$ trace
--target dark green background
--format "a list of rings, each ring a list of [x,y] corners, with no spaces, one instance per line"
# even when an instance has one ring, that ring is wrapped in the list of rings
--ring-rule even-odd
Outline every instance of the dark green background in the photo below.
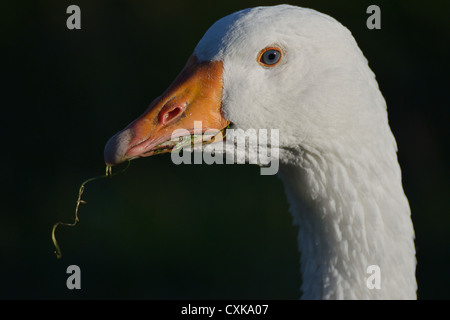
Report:
[[[107,139],[143,112],[147,105],[167,87],[182,68],[198,41],[213,22],[232,12],[249,7],[277,4],[272,1],[10,1],[1,3],[2,89],[2,180],[0,227],[0,299],[133,298],[156,299],[298,299],[301,281],[295,233],[281,181],[275,176],[260,176],[258,167],[249,165],[173,165],[168,154],[134,161],[126,173],[87,185],[84,198],[89,204],[81,208],[79,225],[75,228],[60,228],[57,233],[63,252],[63,260],[56,260],[50,236],[53,222],[72,220],[78,188],[83,180],[104,173],[103,148]],[[449,145],[448,125],[449,117],[449,3],[444,1],[330,1],[289,1],[331,15],[351,30],[375,73],[388,105],[390,124],[398,142],[405,191],[410,201],[417,240],[419,299],[450,298]],[[71,291],[66,288],[66,267],[72,264],[81,266],[83,289]],[[83,29],[71,31],[66,28],[66,7],[71,4],[80,5]],[[368,30],[366,9],[369,4],[379,4],[382,14],[382,30]]]

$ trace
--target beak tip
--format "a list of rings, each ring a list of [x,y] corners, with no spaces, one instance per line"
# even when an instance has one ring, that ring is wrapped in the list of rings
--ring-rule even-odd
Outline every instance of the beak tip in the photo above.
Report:
[[[105,146],[104,153],[104,160],[106,164],[111,166],[116,165],[126,160],[125,155],[128,149],[132,136],[130,129],[126,129],[119,132],[109,139]]]

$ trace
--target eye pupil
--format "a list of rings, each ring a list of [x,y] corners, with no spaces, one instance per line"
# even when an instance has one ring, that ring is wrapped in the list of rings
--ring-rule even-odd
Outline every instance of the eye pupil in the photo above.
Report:
[[[265,51],[261,54],[259,62],[263,65],[266,66],[273,66],[277,64],[280,60],[282,55],[280,50],[276,48],[272,48],[274,49],[265,49]]]

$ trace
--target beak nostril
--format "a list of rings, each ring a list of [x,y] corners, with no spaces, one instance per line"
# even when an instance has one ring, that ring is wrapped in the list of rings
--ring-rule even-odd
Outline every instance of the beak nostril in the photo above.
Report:
[[[180,112],[181,114],[181,108],[176,108],[168,112],[168,118],[172,119],[172,118],[176,117]]]
[[[162,111],[160,117],[160,123],[164,125],[179,117],[183,112],[183,110],[181,107],[177,106],[171,109]]]

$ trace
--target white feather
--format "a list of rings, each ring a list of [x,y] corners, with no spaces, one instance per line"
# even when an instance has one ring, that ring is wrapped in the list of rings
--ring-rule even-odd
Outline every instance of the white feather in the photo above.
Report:
[[[380,92],[374,75],[350,32],[333,18],[312,10],[286,5],[271,7],[261,7],[240,11],[218,21],[208,30],[193,52],[201,60],[222,60],[224,65],[223,110],[225,117],[232,121],[234,129],[267,129],[276,128],[280,130],[280,174],[285,186],[295,224],[299,226],[298,238],[301,261],[303,299],[415,299],[416,295],[414,234],[408,202],[402,188],[400,167],[397,160],[395,139],[389,127],[385,101]],[[282,63],[273,68],[264,68],[257,63],[256,58],[259,52],[267,46],[279,46],[283,51]],[[379,265],[381,272],[381,289],[369,289],[366,284],[368,265]]]

